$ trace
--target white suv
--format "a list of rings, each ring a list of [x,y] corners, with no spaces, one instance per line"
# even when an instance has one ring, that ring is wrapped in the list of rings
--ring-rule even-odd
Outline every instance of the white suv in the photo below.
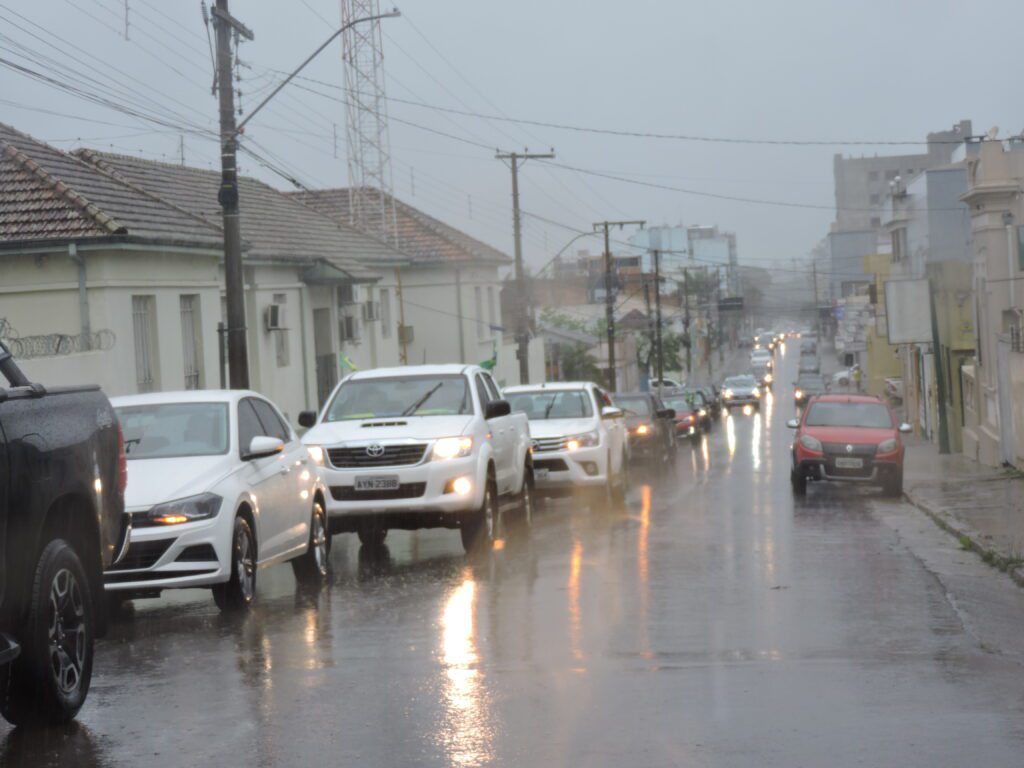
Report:
[[[351,374],[338,385],[319,415],[306,411],[299,416],[300,425],[310,428],[302,440],[321,461],[321,474],[328,489],[327,506],[331,533],[356,532],[364,545],[381,546],[389,529],[459,528],[467,550],[477,544],[488,545],[503,535],[502,500],[514,503],[518,516],[528,524],[533,509],[530,442],[526,416],[512,413],[489,373],[476,365],[425,365],[373,370]]]
[[[527,414],[533,445],[533,468],[538,490],[553,494],[578,488],[596,489],[619,501],[623,498],[628,484],[628,445],[624,414],[601,388],[590,382],[563,382],[537,385],[525,385],[505,388],[504,393],[514,412]]]

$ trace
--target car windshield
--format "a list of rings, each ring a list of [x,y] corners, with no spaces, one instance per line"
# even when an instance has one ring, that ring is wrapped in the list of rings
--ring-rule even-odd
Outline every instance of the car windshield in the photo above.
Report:
[[[665,399],[666,407],[674,409],[678,414],[695,410],[692,400],[684,396],[677,396]]]
[[[124,436],[126,456],[128,460],[156,459],[207,456],[226,454],[229,448],[228,403],[197,402],[193,403],[166,403],[118,407],[116,410]]]
[[[351,379],[340,387],[326,410],[325,422],[387,418],[462,415],[472,413],[472,408],[465,377],[457,374],[442,376],[418,376],[383,378]]]
[[[823,377],[819,376],[799,376],[797,383],[797,387],[806,390],[825,390],[825,382]]]
[[[651,415],[651,408],[649,399],[641,396],[616,396],[614,399],[615,404],[619,407],[634,414],[642,416],[647,416]]]
[[[806,418],[805,425],[813,427],[849,427],[872,428],[891,428],[893,424],[891,415],[887,407],[880,403],[846,402],[816,402],[812,406]]]
[[[530,421],[543,420],[588,418],[594,415],[590,396],[586,390],[561,390],[551,391],[538,390],[536,391],[523,391],[506,394],[512,411],[525,413]]]
[[[737,376],[725,379],[724,386],[728,388],[752,388],[758,385],[756,381],[752,376]]]

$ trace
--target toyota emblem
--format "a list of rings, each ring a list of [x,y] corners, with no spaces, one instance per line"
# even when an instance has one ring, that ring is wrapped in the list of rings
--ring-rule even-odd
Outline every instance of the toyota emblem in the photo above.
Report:
[[[385,447],[378,443],[374,443],[367,446],[365,450],[367,456],[372,457],[378,457],[382,456],[385,452]]]
[[[847,444],[845,448],[845,449],[848,454],[853,452],[853,447],[851,444]]]

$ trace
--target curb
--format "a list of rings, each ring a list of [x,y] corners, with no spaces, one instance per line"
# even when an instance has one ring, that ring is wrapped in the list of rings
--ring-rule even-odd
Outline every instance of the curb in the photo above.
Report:
[[[904,499],[921,511],[940,528],[957,538],[963,548],[974,552],[987,564],[1004,572],[1020,587],[1024,588],[1024,567],[1019,560],[1008,557],[991,546],[984,543],[980,534],[948,512],[935,509],[930,505],[916,498],[909,492],[904,492]]]

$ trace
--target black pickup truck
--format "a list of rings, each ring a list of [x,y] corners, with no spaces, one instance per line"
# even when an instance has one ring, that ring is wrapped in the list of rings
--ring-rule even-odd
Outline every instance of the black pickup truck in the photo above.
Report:
[[[127,539],[123,513],[126,467],[120,426],[106,396],[96,387],[46,387],[30,382],[15,363],[6,347],[0,342],[0,714],[15,725],[59,723],[72,719],[85,701],[91,679],[94,639],[106,630],[102,571],[118,559]]]

